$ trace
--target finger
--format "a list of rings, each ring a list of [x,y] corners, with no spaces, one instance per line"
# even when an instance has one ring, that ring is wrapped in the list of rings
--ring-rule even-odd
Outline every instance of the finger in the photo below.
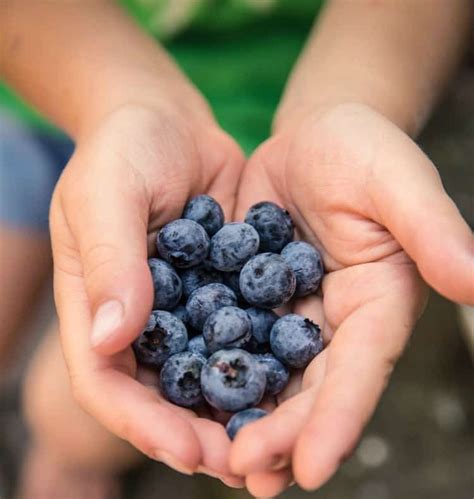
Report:
[[[380,217],[380,222],[390,230],[406,251],[415,261],[422,276],[432,287],[452,300],[474,304],[474,241],[471,230],[460,214],[454,203],[445,192],[436,169],[420,149],[411,144],[403,148],[398,142],[385,144],[381,171],[371,184],[370,193]]]
[[[128,374],[117,371],[112,367],[108,369],[101,369],[94,374],[84,373],[75,379],[75,393],[82,406],[110,431],[119,437],[129,442],[142,452],[151,458],[162,462],[182,473],[191,474],[196,470],[201,459],[199,441],[190,423],[176,411],[162,403],[158,396],[149,389],[131,378]]]
[[[247,488],[250,493],[251,494],[256,497],[276,497],[286,489],[291,483],[293,479],[290,467],[280,471],[270,472],[264,472],[254,473],[247,476],[245,482]]]
[[[239,431],[232,445],[230,456],[230,468],[237,475],[245,476],[251,473],[263,471],[278,471],[288,466],[294,442],[308,415],[313,402],[313,393],[309,390],[297,395],[279,406],[269,415],[246,426]]]
[[[244,479],[232,475],[228,463],[228,456],[230,449],[230,441],[223,426],[208,418],[196,417],[191,411],[177,407],[165,401],[161,401],[163,405],[176,412],[182,413],[183,417],[191,417],[191,425],[194,429],[197,437],[200,443],[202,457],[197,472],[222,480],[227,486],[240,488],[244,486]],[[136,380],[153,392],[159,394],[159,377],[156,371],[146,368],[138,366],[136,374]]]
[[[239,177],[241,170],[240,166],[237,168],[233,165],[224,164],[222,172],[217,178],[215,178],[212,184],[207,191],[209,195],[215,199],[223,209],[225,221],[233,221],[233,215],[235,207]]]
[[[211,476],[224,480],[230,481],[238,485],[243,485],[242,479],[233,475],[228,464],[231,443],[226,433],[224,426],[214,421],[202,418],[195,418],[190,422],[195,431],[200,443],[202,455],[201,464],[201,471]]]
[[[60,243],[63,235],[52,218],[52,233],[55,262],[66,272],[82,276],[85,282],[89,304],[94,316],[91,332],[87,332],[93,347],[102,353],[112,354],[128,346],[142,329],[150,313],[153,296],[151,277],[147,264],[147,231],[148,215],[147,196],[139,180],[127,179],[126,183],[120,174],[101,179],[104,174],[99,163],[93,179],[79,171],[80,165],[71,164],[62,182],[61,189],[55,201],[55,210],[62,209],[72,238],[72,248],[77,244],[78,254],[73,255],[74,267],[67,257],[73,250]],[[83,162],[90,158],[76,158],[76,162]],[[130,175],[129,170],[123,172]]]
[[[226,221],[232,221],[235,204],[238,185],[241,172],[245,163],[245,157],[242,150],[233,139],[219,128],[217,127],[211,131],[207,130],[208,135],[198,144],[205,144],[205,148],[200,151],[205,166],[199,189],[194,191],[193,195],[207,193],[215,199],[221,206],[224,212]],[[220,145],[220,147],[207,147],[213,142]]]
[[[415,281],[401,279],[399,282],[391,281],[391,290],[357,308],[344,320],[337,330],[329,347],[325,379],[320,388],[310,415],[300,433],[293,454],[293,473],[298,484],[308,490],[318,488],[329,479],[356,444],[364,427],[372,414],[387,382],[392,370],[406,343],[419,310],[415,290],[410,288],[416,286]]]
[[[60,318],[61,340],[74,394],[81,407],[113,434],[128,441],[145,454],[154,459],[162,461],[181,472],[190,473],[196,469],[201,460],[200,443],[187,417],[168,406],[160,399],[158,392],[135,381],[136,370],[133,352],[129,349],[111,356],[103,356],[91,349],[87,335],[91,324],[91,317],[87,295],[82,278],[68,274],[55,267],[55,296],[58,307],[62,312]]]
[[[272,470],[278,469],[289,464],[294,444],[308,414],[325,374],[327,353],[323,351],[306,369],[304,373],[300,371],[293,373],[288,386],[277,398],[280,405],[268,416],[241,430],[234,442],[230,458],[231,468],[235,473],[245,475],[252,472]],[[320,323],[324,322],[325,318],[320,297],[313,296],[297,302],[296,311],[303,314]],[[302,387],[305,391],[299,394]]]
[[[275,149],[272,145],[275,139],[271,139],[260,146],[248,162],[242,174],[239,185],[238,193],[238,197],[235,209],[235,220],[244,220],[247,210],[254,204],[263,201],[272,201],[282,206],[286,206],[283,201],[282,194],[277,192],[274,186],[278,184],[278,179],[274,177],[279,173],[273,171],[271,175],[266,170],[265,165],[270,165],[272,158],[267,156],[273,154]],[[278,160],[273,163],[278,165]]]

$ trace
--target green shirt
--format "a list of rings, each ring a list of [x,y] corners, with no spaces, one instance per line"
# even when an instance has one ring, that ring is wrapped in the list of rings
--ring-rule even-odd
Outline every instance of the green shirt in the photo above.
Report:
[[[305,39],[323,0],[180,0],[119,0],[124,8],[129,11],[142,27],[162,42],[181,67],[209,101],[222,127],[235,137],[248,153],[268,136],[272,116],[291,68],[302,48]],[[8,108],[24,119],[37,126],[48,126],[41,116],[23,103],[4,85],[0,85],[0,106]]]

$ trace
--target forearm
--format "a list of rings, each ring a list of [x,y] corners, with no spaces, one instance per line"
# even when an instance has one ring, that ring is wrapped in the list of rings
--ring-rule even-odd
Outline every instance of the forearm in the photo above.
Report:
[[[332,0],[326,8],[319,23],[314,29],[305,49],[289,81],[274,122],[274,129],[279,130],[298,120],[311,110],[322,109],[345,102],[357,102],[369,105],[386,116],[411,135],[416,135],[424,123],[437,98],[462,56],[470,26],[470,0],[455,0],[447,2],[443,0],[352,0]]]
[[[199,113],[210,119],[210,112],[205,102],[162,49],[152,39],[147,37],[112,1],[60,1],[38,2],[12,0],[0,6],[0,71],[5,80],[29,101],[74,137],[84,133],[105,115],[126,103],[153,104],[179,107],[191,113]]]

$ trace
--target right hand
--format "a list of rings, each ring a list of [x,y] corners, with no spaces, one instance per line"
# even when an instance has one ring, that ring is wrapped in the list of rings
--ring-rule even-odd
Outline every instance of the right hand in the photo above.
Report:
[[[222,424],[199,417],[191,411],[174,406],[163,399],[155,388],[137,382],[137,367],[130,344],[139,335],[147,320],[152,307],[153,291],[147,258],[153,251],[157,230],[168,221],[179,217],[187,199],[199,193],[208,193],[221,203],[227,216],[233,213],[235,194],[244,158],[238,146],[206,114],[201,121],[168,108],[139,105],[125,105],[107,116],[90,132],[79,139],[76,150],[59,181],[54,194],[51,209],[51,231],[54,260],[55,297],[60,323],[62,343],[74,394],[79,404],[109,431],[130,443],[149,457],[164,462],[179,471],[187,472],[202,471],[226,480],[228,484],[239,485],[240,480],[232,476],[227,464],[230,444]]]
[[[368,106],[357,103],[344,103],[334,107],[310,110],[300,121],[292,120],[256,151],[243,172],[236,209],[237,219],[241,219],[252,204],[263,199],[272,200],[287,208],[293,216],[299,236],[321,249],[326,272],[321,295],[294,301],[294,311],[310,318],[321,325],[326,347],[278,398],[279,404],[271,414],[242,429],[233,442],[230,458],[231,468],[238,475],[245,476],[248,490],[259,497],[279,495],[293,479],[305,490],[318,489],[332,476],[355,447],[377,404],[425,304],[426,290],[420,276],[449,299],[472,304],[474,299],[472,272],[474,260],[472,233],[443,188],[434,166],[410,138],[392,122]]]

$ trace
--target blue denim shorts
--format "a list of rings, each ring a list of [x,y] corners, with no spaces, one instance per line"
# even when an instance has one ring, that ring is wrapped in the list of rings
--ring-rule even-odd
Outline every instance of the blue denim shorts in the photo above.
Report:
[[[52,194],[57,181],[74,150],[74,143],[66,136],[45,130],[34,129],[7,114],[0,112],[0,224],[5,227],[25,230],[46,232],[48,228],[48,215]]]

